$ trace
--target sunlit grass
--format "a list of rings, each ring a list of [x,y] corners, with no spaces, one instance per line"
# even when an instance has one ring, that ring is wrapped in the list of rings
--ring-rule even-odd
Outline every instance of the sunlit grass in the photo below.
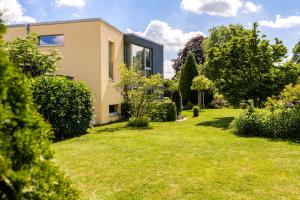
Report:
[[[66,173],[81,192],[83,199],[224,199],[300,199],[300,144],[283,141],[273,141],[262,138],[245,138],[234,135],[228,131],[228,124],[242,111],[238,110],[226,109],[222,110],[206,110],[200,113],[200,118],[191,118],[192,112],[183,113],[188,116],[188,120],[180,122],[160,123],[151,123],[151,129],[141,130],[135,130],[126,128],[124,123],[118,123],[94,128],[90,134],[54,144],[56,162]]]

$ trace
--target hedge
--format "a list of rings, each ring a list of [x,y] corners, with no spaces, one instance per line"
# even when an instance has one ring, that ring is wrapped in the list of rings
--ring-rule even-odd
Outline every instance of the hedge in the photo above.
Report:
[[[33,95],[34,101],[38,106],[38,110],[44,117],[52,126],[55,133],[57,139],[66,138],[86,133],[88,128],[92,126],[93,112],[93,102],[90,90],[82,83],[77,81],[70,80],[63,77],[46,76],[42,77],[36,78],[33,84]]]

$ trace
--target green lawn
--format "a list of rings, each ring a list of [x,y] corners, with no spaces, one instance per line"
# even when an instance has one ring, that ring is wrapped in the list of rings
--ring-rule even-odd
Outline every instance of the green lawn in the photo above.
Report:
[[[283,141],[274,141],[262,138],[250,138],[235,136],[227,130],[229,124],[241,111],[239,110],[228,109],[224,110],[206,110],[200,113],[200,118],[191,118],[192,112],[183,113],[188,116],[188,120],[180,122],[160,123],[151,123],[152,129],[138,130],[127,129],[124,123],[118,123],[94,128],[90,134],[54,144],[56,162],[67,174],[82,193],[82,199],[214,199],[300,199],[300,144]]]

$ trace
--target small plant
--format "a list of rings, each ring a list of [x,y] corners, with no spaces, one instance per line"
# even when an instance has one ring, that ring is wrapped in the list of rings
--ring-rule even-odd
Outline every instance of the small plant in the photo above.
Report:
[[[154,102],[152,105],[152,109],[150,114],[151,116],[151,120],[154,121],[166,122],[167,121],[174,121],[177,119],[176,106],[174,102],[173,102],[167,98],[161,101]]]
[[[195,106],[191,109],[193,110],[193,115],[194,117],[198,117],[199,116],[199,112],[200,110],[199,106]]]
[[[135,128],[144,127],[149,127],[150,118],[146,116],[141,116],[143,117],[135,117],[129,118],[129,120],[127,124],[127,126],[132,127],[137,127]]]

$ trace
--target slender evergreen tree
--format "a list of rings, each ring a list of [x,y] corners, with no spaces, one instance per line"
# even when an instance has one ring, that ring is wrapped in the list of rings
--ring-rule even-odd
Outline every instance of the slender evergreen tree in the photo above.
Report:
[[[179,87],[180,93],[181,91],[183,105],[186,105],[189,101],[193,103],[197,103],[197,92],[191,90],[192,82],[193,79],[199,74],[195,60],[194,56],[190,53],[187,57],[185,62],[181,69],[179,80]]]

